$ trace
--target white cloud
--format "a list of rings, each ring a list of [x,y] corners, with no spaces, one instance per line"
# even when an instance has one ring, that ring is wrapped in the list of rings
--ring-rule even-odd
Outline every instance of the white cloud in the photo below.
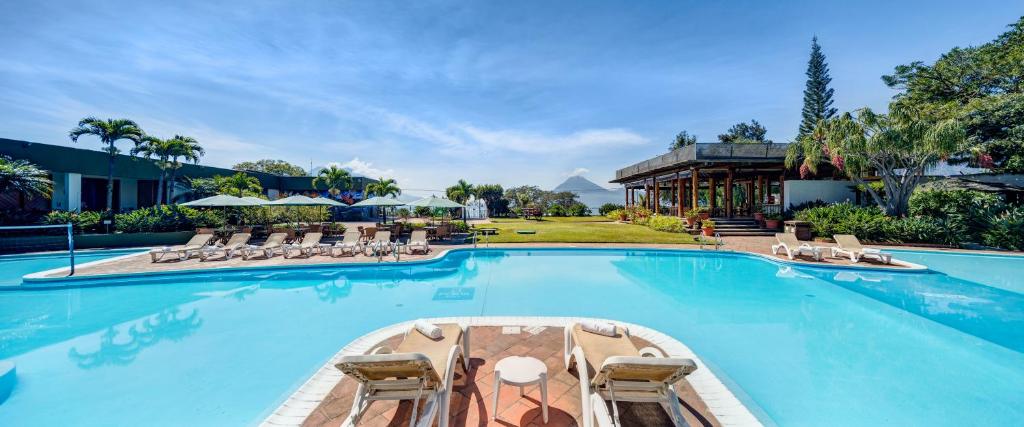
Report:
[[[590,171],[589,169],[581,167],[578,167],[566,175],[569,177],[571,177],[583,175],[589,173]]]
[[[361,160],[357,157],[345,163],[338,163],[336,162],[328,163],[327,166],[336,166],[349,171],[354,175],[358,176],[362,176],[375,179],[379,177],[394,177],[395,173],[394,169],[383,169],[375,167],[373,163]]]
[[[465,125],[460,128],[475,141],[490,148],[501,149],[526,153],[549,153],[580,150],[590,148],[610,146],[632,146],[644,144],[648,141],[643,137],[631,131],[619,128],[601,129],[590,129],[578,131],[565,135],[550,135],[514,130],[485,130],[469,125]]]

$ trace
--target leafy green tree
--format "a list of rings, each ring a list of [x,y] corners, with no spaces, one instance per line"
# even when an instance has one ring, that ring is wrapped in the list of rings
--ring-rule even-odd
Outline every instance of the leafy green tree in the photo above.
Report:
[[[215,176],[214,179],[220,192],[224,194],[232,195],[237,197],[252,196],[259,196],[262,192],[262,187],[258,179],[243,172],[239,172],[227,177],[219,176]]]
[[[117,141],[128,140],[138,145],[144,136],[144,132],[134,121],[126,119],[109,119],[103,120],[93,117],[88,117],[81,120],[76,127],[69,132],[69,136],[72,142],[77,142],[82,135],[92,135],[98,137],[102,143],[106,145],[105,150],[108,154],[108,169],[106,207],[112,210],[114,182],[113,178],[115,157],[119,151],[115,145]]]
[[[812,40],[811,53],[806,73],[807,79],[804,95],[804,105],[802,111],[802,120],[798,134],[798,139],[812,132],[819,121],[830,119],[836,115],[837,109],[832,107],[834,90],[828,86],[831,81],[827,61],[815,36]]]
[[[766,139],[766,128],[754,119],[749,124],[745,122],[738,123],[730,128],[727,133],[718,135],[719,141],[723,143],[734,143],[738,144],[745,143],[772,143],[771,140]]]
[[[672,151],[676,149],[682,148],[686,146],[692,145],[697,143],[697,136],[689,134],[687,131],[683,130],[676,135],[673,140],[669,147],[669,151]]]
[[[160,169],[157,192],[157,204],[164,204],[164,193],[166,178],[169,170],[173,167],[170,160],[171,156],[178,149],[177,143],[170,140],[166,140],[146,135],[140,143],[130,151],[132,155],[140,155],[147,158],[155,158],[157,167]]]
[[[254,162],[248,161],[235,164],[231,169],[243,171],[261,172],[275,174],[283,176],[306,176],[307,172],[302,167],[295,165],[283,160],[266,159],[262,159]]]
[[[25,195],[28,199],[38,195],[49,199],[52,194],[52,183],[47,172],[39,168],[35,165],[25,160],[14,160],[6,156],[0,156],[0,193],[11,191]]]
[[[205,154],[204,150],[194,138],[178,135],[176,135],[168,141],[172,148],[170,154],[170,177],[168,181],[167,199],[173,201],[177,171],[184,165],[179,160],[189,161],[195,164],[199,162],[200,157]]]
[[[470,197],[474,195],[474,187],[463,179],[459,179],[456,185],[446,188],[446,196],[450,199],[461,204],[465,204],[469,201]],[[461,209],[463,218],[465,221],[466,213],[466,209]]]
[[[370,194],[383,197],[392,196],[397,196],[401,194],[401,189],[399,188],[397,183],[394,179],[381,177],[375,182],[367,184],[364,191],[369,195]]]
[[[504,199],[504,190],[502,186],[498,184],[481,184],[474,187],[474,196],[478,199],[482,200],[486,203],[488,211],[488,216],[494,216],[504,212],[499,212],[499,208],[504,207],[507,209],[507,200],[505,204],[501,204]]]
[[[819,164],[827,164],[845,172],[850,179],[865,189],[879,207],[890,215],[901,216],[907,212],[908,200],[927,168],[936,164],[939,160],[959,151],[965,143],[965,134],[961,123],[955,119],[937,119],[917,109],[893,102],[888,115],[878,114],[867,108],[860,109],[855,114],[845,113],[838,117],[820,122],[813,132],[787,148],[786,165],[791,168],[799,166],[801,177],[817,172]],[[884,196],[865,182],[864,176],[877,175],[883,183]]]
[[[903,91],[895,97],[898,103],[912,105],[939,117],[954,118],[964,123],[969,143],[969,147],[951,158],[952,162],[987,168],[997,172],[1024,173],[1024,16],[1009,26],[1009,30],[990,42],[977,47],[953,48],[931,64],[918,61],[896,67],[893,73],[882,77],[883,81],[891,87]]]
[[[333,165],[320,170],[317,177],[313,178],[312,183],[313,187],[323,186],[326,187],[329,193],[336,196],[344,190],[349,189],[352,185],[352,178],[350,173],[346,170]]]
[[[505,191],[505,197],[511,201],[516,209],[522,209],[528,207],[539,207],[542,195],[546,192],[535,186],[520,186],[510,188]]]

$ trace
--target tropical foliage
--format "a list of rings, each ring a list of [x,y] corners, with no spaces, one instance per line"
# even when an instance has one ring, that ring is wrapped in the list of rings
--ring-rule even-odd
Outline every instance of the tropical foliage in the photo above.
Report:
[[[674,138],[672,142],[669,146],[669,151],[685,147],[686,146],[692,145],[697,143],[697,136],[688,133],[685,129],[677,134]]]
[[[346,170],[333,165],[319,171],[317,177],[313,178],[312,183],[314,188],[322,186],[327,188],[328,192],[332,195],[337,196],[343,191],[352,187],[352,175]]]
[[[470,197],[475,194],[475,190],[473,186],[461,178],[456,184],[446,189],[446,196],[457,203],[464,204],[469,201]]]
[[[509,201],[504,198],[504,190],[502,186],[498,184],[482,184],[474,186],[474,196],[478,199],[482,200],[487,204],[488,216],[495,216],[507,214],[509,206]]]
[[[48,173],[35,165],[25,160],[14,160],[5,156],[0,156],[0,193],[11,191],[23,194],[27,197],[41,196],[47,198],[51,197],[53,189]]]
[[[164,194],[166,183],[166,178],[169,170],[173,169],[173,165],[170,160],[172,155],[178,150],[177,144],[171,140],[166,140],[146,135],[139,144],[131,150],[131,155],[140,155],[147,158],[155,158],[157,166],[160,170],[157,193],[157,203],[165,203]]]
[[[598,212],[599,214],[604,216],[608,215],[614,211],[623,209],[624,205],[617,204],[611,203],[605,203],[599,207]]]
[[[756,120],[751,120],[749,124],[745,122],[738,123],[729,128],[725,134],[718,135],[719,141],[723,143],[773,143],[766,138],[767,129]]]
[[[201,156],[205,154],[204,150],[194,138],[178,135],[176,135],[168,141],[172,148],[170,155],[170,175],[167,196],[168,200],[174,200],[174,194],[177,171],[183,164],[179,160],[197,163]]]
[[[982,234],[983,243],[990,246],[1013,250],[1024,250],[1024,207],[1017,206],[989,219],[989,226]]]
[[[398,186],[398,184],[394,179],[381,177],[375,182],[367,184],[364,191],[369,195],[385,197],[392,196],[397,196],[401,194],[401,190]]]
[[[114,215],[114,226],[117,231],[128,233],[133,232],[163,232],[193,230],[198,227],[219,227],[225,225],[219,212],[211,210],[199,210],[177,205],[163,205],[139,209],[126,213]]]
[[[58,210],[49,212],[43,220],[44,223],[50,225],[61,225],[71,223],[74,231],[78,233],[98,231],[102,216],[100,212],[92,211],[84,211],[80,212],[70,211],[62,211]]]
[[[262,159],[254,162],[248,161],[235,164],[232,169],[240,171],[245,171],[269,173],[284,176],[306,176],[307,172],[302,167],[295,165],[283,160],[266,159]]]
[[[96,136],[105,146],[104,151],[108,152],[108,165],[106,205],[108,209],[112,207],[113,199],[113,185],[114,160],[119,151],[114,144],[121,140],[128,140],[138,145],[145,135],[141,128],[133,120],[123,119],[109,119],[103,120],[93,117],[88,117],[81,120],[76,127],[69,132],[69,136],[72,142],[77,142],[80,137],[86,135]]]
[[[227,177],[215,176],[214,181],[220,193],[231,195],[238,197],[253,196],[259,196],[262,192],[262,187],[258,179],[243,172],[238,172],[233,175]]]

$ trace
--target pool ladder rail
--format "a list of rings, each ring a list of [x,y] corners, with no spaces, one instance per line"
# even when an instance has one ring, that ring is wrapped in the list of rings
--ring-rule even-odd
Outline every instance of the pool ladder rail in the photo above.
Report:
[[[719,232],[715,232],[713,241],[709,242],[705,240],[703,235],[698,235],[698,240],[700,244],[700,249],[704,250],[705,243],[709,245],[713,244],[716,251],[720,250],[720,247],[724,245],[724,242]]]

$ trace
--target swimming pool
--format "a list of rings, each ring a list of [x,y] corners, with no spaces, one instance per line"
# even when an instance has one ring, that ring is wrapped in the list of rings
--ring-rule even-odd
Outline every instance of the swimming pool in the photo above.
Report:
[[[14,255],[0,255],[0,286],[11,286],[21,284],[23,275],[69,266],[69,258],[67,252],[55,252],[49,253]],[[111,249],[109,250],[83,250],[75,252],[76,265],[80,265],[85,263],[127,254],[140,252],[140,249]]]
[[[928,266],[931,269],[957,278],[982,284],[1018,293],[1024,293],[1024,256],[1014,255],[1002,255],[978,253],[894,250],[900,259]]]
[[[343,345],[368,331],[417,317],[489,315],[589,316],[619,319],[660,330],[688,344],[763,420],[784,425],[1008,425],[1024,420],[1024,347],[1024,303],[1020,295],[933,273],[898,273],[786,266],[748,255],[689,251],[535,249],[455,251],[437,262],[348,268],[318,268],[119,279],[115,283],[136,285],[0,292],[0,356],[17,362],[20,382],[7,402],[0,404],[0,419],[12,425],[90,424],[99,425],[233,425],[258,423]]]

